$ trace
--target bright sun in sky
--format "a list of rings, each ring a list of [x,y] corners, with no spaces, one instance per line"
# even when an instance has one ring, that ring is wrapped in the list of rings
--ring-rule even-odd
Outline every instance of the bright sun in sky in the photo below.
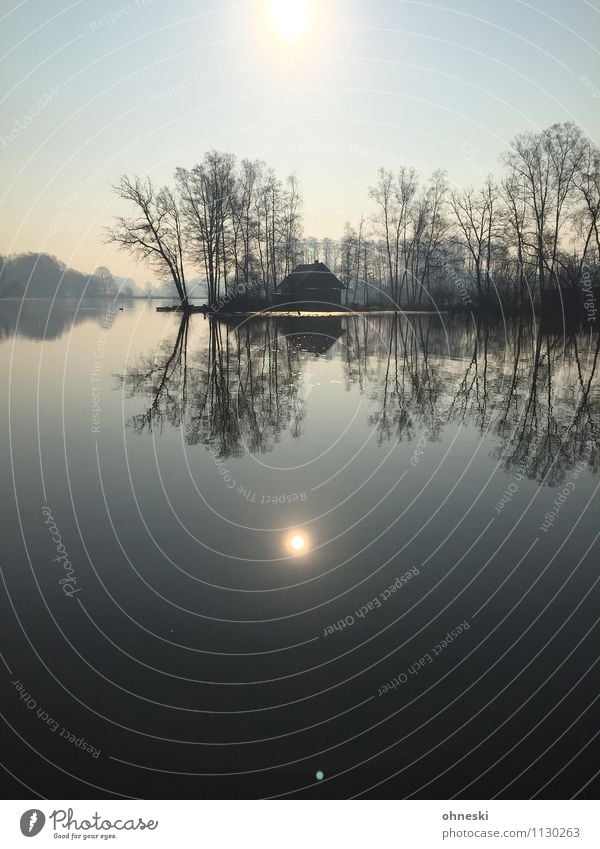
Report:
[[[270,0],[270,20],[273,30],[280,38],[288,40],[299,38],[306,33],[310,25],[311,18],[309,0]]]

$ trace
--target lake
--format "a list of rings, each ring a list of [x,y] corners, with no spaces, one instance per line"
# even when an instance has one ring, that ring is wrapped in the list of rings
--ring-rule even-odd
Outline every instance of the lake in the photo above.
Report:
[[[5,679],[3,759],[14,798],[32,791],[51,798],[143,797],[220,798],[272,797],[560,798],[597,796],[598,603],[600,337],[594,325],[549,329],[526,317],[476,323],[472,316],[371,314],[340,316],[230,317],[226,322],[156,312],[156,303],[0,301],[0,349],[3,389],[1,465],[5,497],[2,542],[2,673]]]

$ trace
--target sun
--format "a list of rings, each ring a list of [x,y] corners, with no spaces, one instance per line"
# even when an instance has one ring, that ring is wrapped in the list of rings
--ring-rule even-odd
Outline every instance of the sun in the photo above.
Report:
[[[301,533],[297,532],[292,534],[288,541],[289,548],[295,553],[299,553],[303,551],[306,547],[307,543],[306,537]]]
[[[270,22],[273,30],[281,39],[290,40],[299,38],[306,33],[310,25],[311,19],[309,0],[270,0]]]

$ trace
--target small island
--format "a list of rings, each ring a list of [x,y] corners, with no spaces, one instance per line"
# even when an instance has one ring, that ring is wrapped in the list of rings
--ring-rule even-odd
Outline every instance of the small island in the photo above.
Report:
[[[237,160],[232,154],[211,150],[192,169],[176,168],[174,187],[156,188],[149,178],[124,176],[115,189],[118,198],[129,205],[130,217],[118,216],[106,238],[154,270],[161,280],[171,284],[175,304],[161,309],[220,314],[264,312],[441,311],[488,314],[539,312],[546,317],[597,320],[599,285],[600,150],[576,124],[568,122],[516,136],[500,158],[504,170],[499,180],[489,174],[480,188],[451,186],[445,171],[436,170],[425,181],[413,167],[401,166],[395,171],[380,167],[374,184],[367,191],[369,210],[355,226],[347,222],[341,239],[306,237],[303,231],[301,190],[294,174],[282,181],[263,161]],[[208,293],[204,303],[197,306],[190,294],[189,277],[195,273]]]

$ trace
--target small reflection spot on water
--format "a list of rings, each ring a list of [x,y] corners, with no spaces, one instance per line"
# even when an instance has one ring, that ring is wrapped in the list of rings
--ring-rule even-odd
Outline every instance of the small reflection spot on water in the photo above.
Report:
[[[298,532],[294,532],[289,538],[288,543],[289,547],[293,552],[298,553],[302,552],[306,548],[307,544],[307,540],[304,534]]]

